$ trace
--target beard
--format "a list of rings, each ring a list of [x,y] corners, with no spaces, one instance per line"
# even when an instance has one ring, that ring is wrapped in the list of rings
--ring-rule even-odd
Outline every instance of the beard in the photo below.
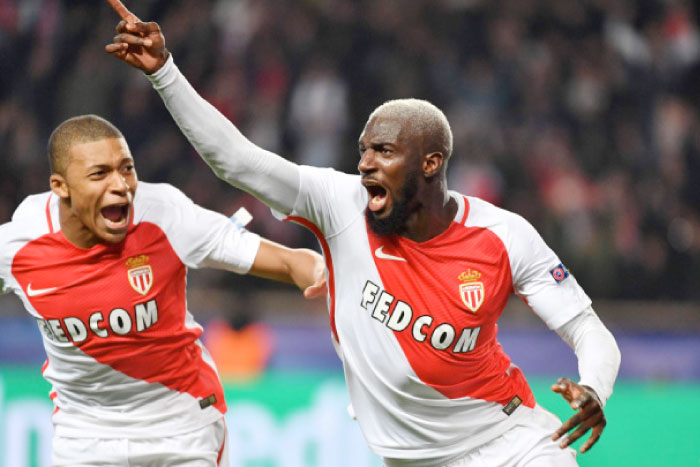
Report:
[[[400,233],[404,230],[407,221],[412,212],[412,210],[410,206],[418,191],[418,172],[414,172],[407,175],[405,182],[399,194],[399,198],[393,200],[394,203],[388,216],[381,218],[377,218],[374,213],[367,208],[365,211],[366,219],[371,230],[377,235],[381,237],[385,237]]]

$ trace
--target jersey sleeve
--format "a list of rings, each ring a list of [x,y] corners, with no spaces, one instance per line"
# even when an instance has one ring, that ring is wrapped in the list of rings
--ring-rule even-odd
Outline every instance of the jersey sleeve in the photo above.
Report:
[[[0,225],[0,294],[10,293],[17,289],[17,283],[12,274],[12,264],[13,258],[17,251],[29,240],[35,226],[26,222],[13,220],[7,223]]]
[[[12,264],[14,256],[26,243],[48,232],[49,230],[47,211],[49,207],[48,203],[52,193],[48,191],[43,193],[30,195],[24,199],[14,211],[10,222],[0,225],[0,294],[6,294],[19,289],[18,285],[12,274]],[[56,229],[61,227],[55,224]]]
[[[171,55],[163,67],[148,77],[182,132],[199,154],[220,178],[231,184],[248,192],[272,208],[280,212],[289,213],[297,197],[299,185],[299,166],[271,152],[259,147],[249,140],[223,115],[213,106],[199,95],[177,68]]]
[[[26,218],[32,218],[42,213],[40,209],[45,207],[47,196],[48,198],[49,192],[40,194],[30,195],[23,200],[14,211],[12,217],[12,221],[19,221]]]
[[[8,281],[7,277],[9,274],[10,270],[8,258],[6,258],[6,253],[8,241],[7,236],[7,232],[9,228],[9,223],[0,225],[0,294],[10,293],[10,289],[5,285]]]
[[[530,223],[520,216],[512,214],[509,221],[511,229],[511,246],[509,250],[513,279],[514,290],[547,325],[551,329],[555,329],[566,323],[591,305],[591,301],[575,279]]]
[[[242,274],[247,273],[255,260],[260,242],[260,237],[235,224],[225,216],[197,205],[178,189],[166,184],[141,186],[146,184],[141,183],[136,195],[145,194],[142,204],[135,200],[135,205],[145,204],[145,208],[140,217],[140,221],[152,221],[163,228],[173,248],[186,266],[195,268],[208,267],[227,270]],[[141,193],[144,188],[147,193]]]
[[[300,166],[300,187],[298,195],[290,216],[303,218],[311,222],[323,233],[324,237],[330,237],[340,232],[352,222],[357,216],[362,214],[367,203],[366,192],[362,187],[358,175],[353,175],[342,173],[330,168],[321,168],[306,166]],[[279,213],[274,213],[279,217]]]

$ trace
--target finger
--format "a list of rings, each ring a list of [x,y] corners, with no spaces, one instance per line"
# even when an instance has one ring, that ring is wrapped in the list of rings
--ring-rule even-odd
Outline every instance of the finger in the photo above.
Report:
[[[569,436],[564,437],[559,445],[562,449],[567,447],[573,443],[586,433],[590,428],[589,426],[582,425],[572,432],[567,435]]]
[[[597,442],[601,435],[603,428],[598,426],[593,428],[592,433],[590,437],[580,448],[580,452],[583,453],[587,451]]]
[[[602,421],[604,427],[604,420],[602,420],[602,413],[598,413],[598,414],[591,417],[585,419],[577,429],[572,432],[560,443],[560,447],[564,448],[568,446],[576,441],[580,438],[593,427],[599,427]],[[598,438],[600,435],[598,432]],[[602,431],[602,428],[599,429]]]
[[[140,62],[135,58],[133,54],[128,53],[128,50],[126,49],[109,52],[110,54],[123,61],[135,67],[140,68]],[[124,45],[128,47],[125,43]]]
[[[313,299],[318,297],[319,295],[319,288],[315,286],[309,286],[311,287],[307,287],[304,291],[303,294],[306,299]]]
[[[137,33],[147,35],[147,34],[160,32],[160,28],[157,22],[136,22],[134,23],[127,23],[125,27],[126,27],[127,31],[133,33]]]
[[[153,44],[152,40],[148,38],[144,38],[136,36],[129,34],[121,34],[114,36],[113,41],[116,43],[125,43],[131,45],[142,46],[147,47],[151,47]]]
[[[556,384],[563,385],[569,386],[572,382],[569,378],[565,377],[561,377],[557,380]]]
[[[551,386],[551,388],[554,392],[561,393],[568,390],[570,386],[571,381],[568,378],[562,377],[556,381],[556,383]]]
[[[552,436],[552,440],[556,441],[558,439],[579,424],[583,418],[583,413],[577,413],[569,419],[558,428]]]
[[[124,20],[132,23],[140,21],[138,17],[129,11],[125,6],[120,0],[107,0],[107,2],[117,13]]]
[[[121,51],[125,51],[129,48],[127,43],[118,43],[116,44],[109,44],[105,46],[105,51],[109,53],[116,53]]]
[[[123,20],[122,20],[117,24],[116,28],[115,28],[117,33],[123,33],[127,32],[127,25],[133,23],[128,23],[127,21]]]
[[[325,297],[328,292],[328,284],[325,276],[320,277],[311,285],[304,290],[304,298],[316,298]]]
[[[310,286],[305,289],[303,294],[306,299],[314,299],[319,298],[326,295],[325,294],[324,287],[322,286]]]

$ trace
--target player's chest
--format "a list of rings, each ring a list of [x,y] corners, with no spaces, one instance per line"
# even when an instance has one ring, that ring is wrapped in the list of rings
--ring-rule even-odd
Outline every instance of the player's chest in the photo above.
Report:
[[[420,244],[397,237],[380,238],[372,235],[368,236],[373,265],[379,276],[379,282],[368,279],[362,286],[360,303],[375,316],[383,314],[390,316],[397,307],[411,311],[412,319],[428,315],[433,321],[449,323],[460,328],[477,326],[497,321],[512,291],[512,279],[509,261],[505,248],[498,239],[486,232],[461,228],[451,229],[435,241]]]
[[[107,316],[114,310],[121,309],[131,313],[137,305],[149,302],[169,289],[184,288],[185,268],[161,230],[151,224],[144,224],[131,231],[125,241],[117,245],[101,245],[85,250],[80,250],[67,243],[60,233],[45,237],[19,251],[13,264],[13,273],[33,308],[45,319],[63,319],[69,316],[87,323],[96,312]]]

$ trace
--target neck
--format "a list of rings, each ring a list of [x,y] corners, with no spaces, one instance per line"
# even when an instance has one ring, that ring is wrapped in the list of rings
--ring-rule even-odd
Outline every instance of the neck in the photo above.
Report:
[[[423,242],[435,237],[443,232],[448,228],[457,212],[458,206],[455,200],[450,197],[446,189],[442,189],[439,193],[431,196],[426,196],[407,221],[404,232],[401,235],[415,242]]]
[[[84,225],[71,209],[70,201],[62,198],[59,202],[59,220],[61,227],[61,231],[64,237],[72,244],[80,248],[90,248],[100,242],[99,239],[88,229]]]

